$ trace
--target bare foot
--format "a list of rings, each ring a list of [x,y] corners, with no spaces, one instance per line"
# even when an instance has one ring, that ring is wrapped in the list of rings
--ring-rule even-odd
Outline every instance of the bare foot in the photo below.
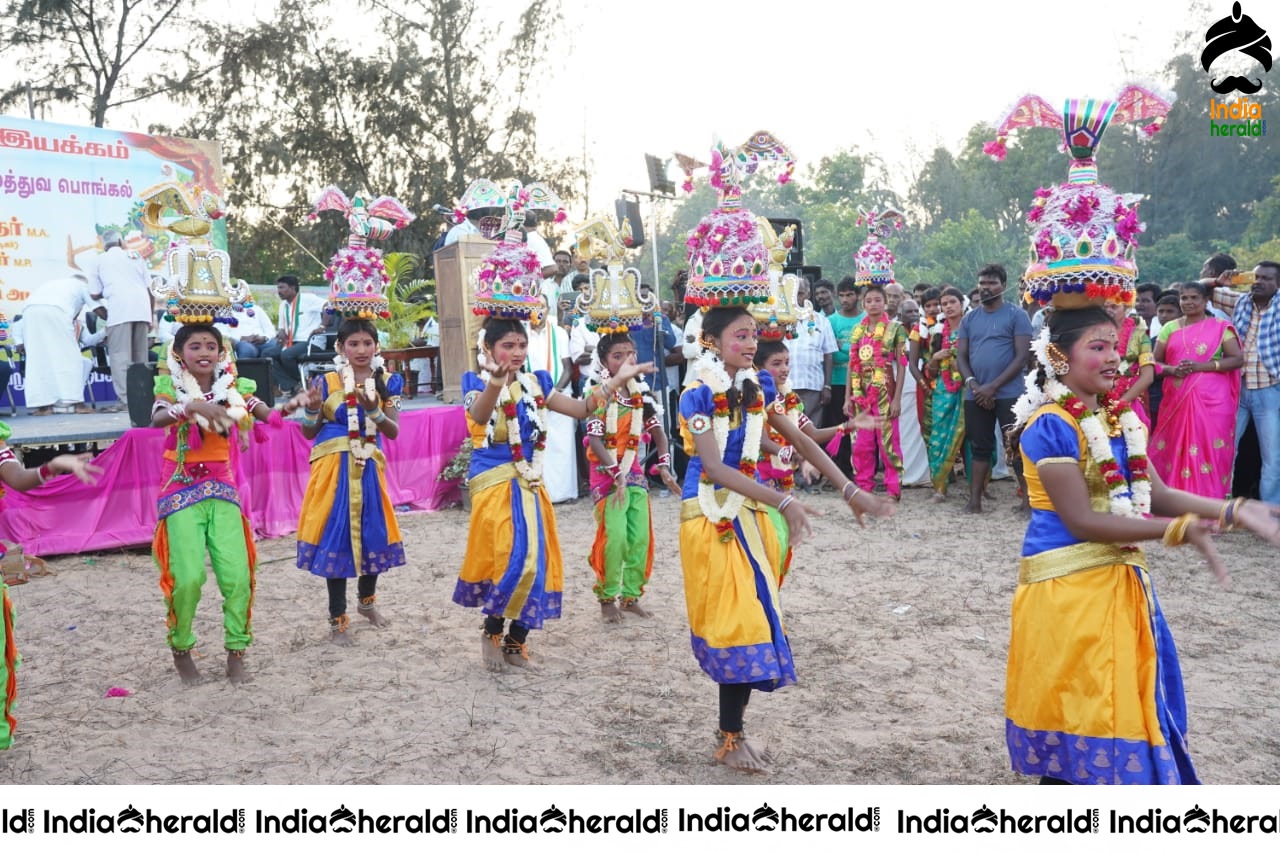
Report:
[[[244,666],[244,650],[229,650],[227,654],[226,669],[226,673],[228,678],[231,683],[237,685],[246,683],[249,679]]]
[[[371,604],[367,606],[361,603],[357,608],[358,613],[363,616],[376,627],[382,628],[390,624],[389,620],[382,616],[376,605]]]
[[[981,514],[983,510],[980,503],[975,503],[971,500],[963,506],[961,511],[970,514]]]
[[[622,615],[614,599],[600,601],[602,620],[606,623],[618,623],[622,621]]]
[[[342,647],[349,647],[353,645],[353,640],[348,632],[349,624],[349,618],[346,614],[336,617],[330,617],[330,624],[331,626],[329,639],[332,644]]]
[[[621,605],[622,612],[633,615],[648,618],[652,614],[641,606],[638,599],[623,599]]]
[[[746,742],[741,732],[730,733],[720,732],[721,744],[714,754],[717,760],[726,766],[741,772],[756,774],[762,774],[766,772],[763,760]]]
[[[501,637],[497,635],[482,634],[481,648],[483,665],[490,672],[499,673],[503,671],[505,667],[504,655],[501,646]]]
[[[935,503],[943,503],[946,499],[946,495],[942,493],[935,492],[932,497],[932,501]]]
[[[173,649],[172,651],[175,668],[179,674],[183,684],[187,686],[193,686],[200,683],[201,677],[191,655],[191,650],[183,650]]]

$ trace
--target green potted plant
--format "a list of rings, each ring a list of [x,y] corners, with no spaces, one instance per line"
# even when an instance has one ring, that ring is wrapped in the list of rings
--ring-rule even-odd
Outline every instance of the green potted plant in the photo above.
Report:
[[[468,486],[469,465],[473,446],[470,437],[465,437],[455,454],[439,474],[437,480],[441,482],[459,482],[461,486],[462,505],[464,510],[470,511],[470,494]]]
[[[385,292],[388,300],[390,317],[385,326],[388,334],[387,349],[408,349],[418,334],[418,323],[434,314],[434,304],[435,282],[427,279],[413,279],[412,275],[421,265],[421,258],[411,253],[391,252],[383,257],[390,283]]]

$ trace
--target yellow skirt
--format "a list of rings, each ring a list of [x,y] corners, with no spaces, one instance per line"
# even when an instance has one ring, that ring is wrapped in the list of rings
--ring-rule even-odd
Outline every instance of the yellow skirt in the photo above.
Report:
[[[733,536],[724,543],[712,522],[700,513],[696,498],[685,500],[680,531],[680,547],[692,648],[701,667],[716,683],[748,683],[767,691],[796,682],[796,676],[780,608],[779,587],[783,554],[777,532],[766,511],[751,504],[744,505],[733,525]]]
[[[1013,603],[1006,692],[1006,735],[1013,770],[1031,775],[1049,776],[1073,783],[1142,784],[1189,783],[1197,782],[1185,744],[1186,712],[1180,670],[1173,642],[1145,570],[1135,565],[1114,564],[1018,586]]]
[[[514,465],[507,463],[472,479],[472,507],[466,553],[452,601],[467,607],[480,607],[485,614],[518,621],[531,628],[541,628],[544,620],[559,618],[562,605],[563,567],[552,505],[545,489],[540,485],[533,489],[515,473]],[[502,476],[509,467],[511,476]]]

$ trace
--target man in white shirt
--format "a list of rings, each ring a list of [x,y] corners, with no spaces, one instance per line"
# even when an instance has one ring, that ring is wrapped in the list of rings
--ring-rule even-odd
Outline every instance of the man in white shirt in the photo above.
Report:
[[[559,295],[563,288],[570,287],[572,264],[572,255],[567,249],[558,249],[553,253],[554,267],[551,275],[544,277],[542,285],[542,291],[550,306],[551,313],[549,322],[553,325],[559,325]]]
[[[98,257],[89,288],[91,293],[100,293],[107,312],[107,345],[113,385],[119,403],[100,410],[106,412],[122,412],[127,402],[127,371],[132,364],[147,362],[148,336],[153,320],[153,305],[149,288],[150,278],[145,261],[135,252],[123,249],[123,236],[117,231],[107,231],[102,236],[105,251]]]
[[[819,426],[823,426],[821,413],[831,398],[831,375],[833,368],[833,354],[839,349],[829,319],[809,302],[810,283],[802,276],[797,289],[797,301],[801,308],[800,320],[796,325],[796,336],[786,341],[790,356],[789,383],[800,399],[806,413]]]
[[[32,416],[51,415],[55,407],[68,409],[78,413],[92,413],[93,409],[82,402],[89,363],[83,356],[78,338],[77,319],[88,305],[104,320],[108,318],[107,309],[98,303],[99,294],[92,294],[84,277],[77,275],[45,282],[35,290],[23,309],[24,337],[26,356],[25,395]]]
[[[325,299],[313,293],[300,293],[298,278],[292,275],[282,275],[275,281],[280,302],[276,339],[280,347],[279,353],[273,356],[276,382],[288,397],[296,394],[300,387],[301,377],[298,359],[307,354],[312,347],[311,342],[314,338],[319,337],[315,348],[323,350]]]
[[[251,317],[244,308],[233,312],[232,316],[237,322],[235,326],[225,326],[226,337],[233,342],[234,351],[237,359],[252,358],[275,358],[281,349],[280,342],[276,339],[277,326],[273,324],[268,314],[259,307],[255,307]]]

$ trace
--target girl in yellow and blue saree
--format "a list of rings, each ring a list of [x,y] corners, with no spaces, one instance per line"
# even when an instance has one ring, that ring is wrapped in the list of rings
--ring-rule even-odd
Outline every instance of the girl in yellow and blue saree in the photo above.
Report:
[[[1162,539],[1168,545],[1190,543],[1203,553],[1221,583],[1228,583],[1228,574],[1209,537],[1213,528],[1245,527],[1274,544],[1280,544],[1280,510],[1257,502],[1211,500],[1165,487],[1148,463],[1146,427],[1113,389],[1121,359],[1116,323],[1099,307],[1053,311],[1042,335],[1032,344],[1040,364],[1017,408],[1016,440],[1025,464],[1031,509],[1014,600],[1007,672],[1006,737],[1013,770],[1053,783],[1096,784],[1174,784],[1199,782],[1187,748],[1187,712],[1176,648],[1156,597],[1139,540]]]
[[[309,389],[302,429],[304,436],[314,440],[311,456],[311,474],[303,500],[298,530],[297,566],[326,579],[329,599],[330,640],[337,645],[351,646],[346,596],[348,578],[357,578],[358,612],[377,628],[389,624],[376,605],[376,586],[379,575],[391,568],[406,563],[402,539],[386,484],[382,438],[393,439],[398,435],[398,398],[403,379],[394,373],[384,383],[375,327],[367,319],[346,319],[337,332],[337,370],[315,380]]]

